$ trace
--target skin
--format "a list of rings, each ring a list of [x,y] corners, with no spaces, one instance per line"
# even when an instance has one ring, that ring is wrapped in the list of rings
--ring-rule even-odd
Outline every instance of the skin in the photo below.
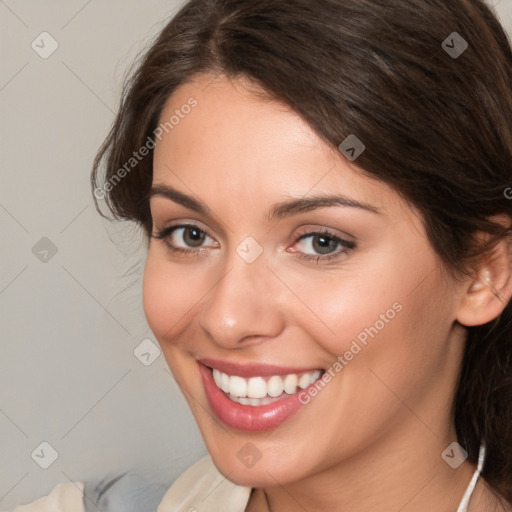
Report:
[[[445,270],[428,241],[419,214],[389,186],[365,176],[337,150],[325,144],[301,118],[280,103],[255,97],[244,79],[230,80],[221,75],[213,79],[205,75],[183,85],[170,97],[160,118],[167,119],[193,96],[199,105],[155,145],[153,185],[168,185],[206,204],[212,212],[206,216],[159,195],[150,199],[154,232],[190,221],[206,234],[200,253],[174,254],[164,240],[150,239],[143,286],[145,315],[173,374],[189,404],[210,453],[220,472],[237,484],[254,488],[246,511],[392,511],[455,511],[476,467],[467,461],[454,470],[440,457],[444,449],[457,438],[450,414],[465,337],[465,325],[495,317],[503,307],[478,280],[455,280]],[[273,431],[247,433],[223,425],[210,410],[195,359],[210,357],[242,363],[259,363],[328,369],[361,333],[397,302],[403,307],[313,400]],[[353,207],[329,206],[271,221],[265,217],[272,205],[288,199],[336,192],[379,209],[379,214]],[[354,242],[357,247],[329,263],[307,261],[299,255],[319,255],[314,235],[297,242],[298,236],[327,229],[336,237]],[[253,236],[264,252],[249,265],[235,251],[247,236]],[[254,443],[263,457],[250,469],[237,458],[237,453],[247,442]],[[191,252],[195,248],[178,228],[166,241]],[[490,492],[479,485],[473,505],[490,504]],[[502,296],[510,298],[510,279],[499,273]],[[344,246],[334,244],[331,253],[341,252]]]

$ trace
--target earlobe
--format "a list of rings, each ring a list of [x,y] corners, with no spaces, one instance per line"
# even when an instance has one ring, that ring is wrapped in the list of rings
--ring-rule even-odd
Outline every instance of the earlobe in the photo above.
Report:
[[[512,242],[506,238],[499,241],[492,251],[491,255],[486,258],[475,279],[471,281],[467,287],[461,302],[457,316],[458,322],[466,326],[474,326],[486,324],[498,317],[511,300],[512,294]]]

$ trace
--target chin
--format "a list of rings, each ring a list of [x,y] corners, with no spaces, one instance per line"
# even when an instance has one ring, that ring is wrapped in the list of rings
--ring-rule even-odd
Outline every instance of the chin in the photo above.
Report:
[[[279,484],[284,485],[300,479],[306,477],[306,474],[299,473],[297,463],[289,458],[276,454],[272,457],[268,457],[263,454],[260,459],[244,463],[243,457],[238,449],[233,451],[223,450],[217,446],[217,449],[208,447],[209,452],[215,465],[222,475],[235,484],[246,487],[271,487]],[[247,447],[250,442],[242,444]],[[300,468],[303,472],[306,468]]]

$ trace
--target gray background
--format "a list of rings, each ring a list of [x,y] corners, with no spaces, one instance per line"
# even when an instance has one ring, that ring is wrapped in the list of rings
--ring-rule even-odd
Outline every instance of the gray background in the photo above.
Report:
[[[144,252],[141,233],[126,224],[111,224],[100,218],[93,207],[89,184],[90,163],[109,128],[118,103],[123,76],[134,59],[182,3],[169,0],[68,0],[64,1],[0,0],[1,69],[0,74],[0,177],[0,314],[3,337],[0,364],[0,511],[47,494],[58,482],[98,480],[108,474],[132,469],[158,483],[168,483],[206,452],[195,422],[168,369],[162,354],[155,358],[156,343],[143,317],[141,291]],[[493,0],[504,25],[512,31],[512,0]],[[60,46],[45,60],[30,46],[34,39],[38,53],[50,50],[51,42],[42,32],[47,31]],[[155,344],[149,355],[138,358],[133,351],[147,338]],[[59,455],[47,469],[40,467],[52,461],[52,450],[41,442],[48,442]]]

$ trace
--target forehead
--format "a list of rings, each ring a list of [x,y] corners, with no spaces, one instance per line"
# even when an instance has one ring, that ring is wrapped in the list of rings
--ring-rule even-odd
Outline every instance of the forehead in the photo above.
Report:
[[[313,193],[341,193],[384,209],[401,201],[397,193],[384,183],[364,175],[337,150],[321,140],[304,120],[284,104],[256,96],[246,87],[247,82],[219,77],[203,76],[178,88],[167,102],[160,118],[160,125],[168,124],[155,148],[153,182],[171,185],[184,191],[188,191],[207,199],[211,197],[229,198],[236,194],[246,199],[246,206],[252,204],[256,208],[264,201],[268,203],[290,197],[304,196]]]

